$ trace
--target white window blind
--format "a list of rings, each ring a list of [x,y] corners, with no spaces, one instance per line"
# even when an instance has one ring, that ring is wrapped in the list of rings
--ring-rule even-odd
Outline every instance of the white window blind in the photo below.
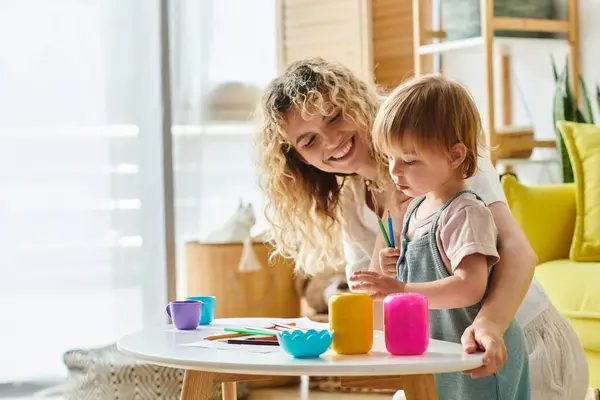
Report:
[[[5,307],[0,316],[0,382],[66,375],[61,354],[70,349],[108,345],[126,333],[166,321],[163,312],[166,295],[160,149],[161,127],[159,1],[81,0],[21,0],[0,2],[0,255],[0,302]]]
[[[69,349],[109,345],[124,334],[152,325],[165,323],[164,306],[166,299],[165,242],[161,136],[160,9],[158,0],[13,0],[0,2],[0,256],[0,301],[6,308],[0,315],[0,382],[65,376],[62,354]],[[264,202],[257,184],[252,140],[255,127],[252,121],[221,121],[209,112],[212,96],[220,85],[238,82],[260,91],[276,73],[275,0],[226,0],[212,1],[182,0],[170,2],[171,82],[174,125],[172,131],[175,184],[175,213],[179,286],[184,288],[185,241],[199,239],[223,222],[236,207],[240,198],[253,202],[260,222]]]

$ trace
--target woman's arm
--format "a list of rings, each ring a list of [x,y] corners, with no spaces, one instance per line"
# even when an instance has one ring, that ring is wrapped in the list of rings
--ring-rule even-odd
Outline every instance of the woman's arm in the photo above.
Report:
[[[384,274],[383,273],[379,264],[379,252],[383,249],[387,247],[387,245],[382,235],[378,234],[376,239],[374,249],[369,268],[369,271],[375,272],[380,274]]]
[[[506,204],[501,202],[495,202],[488,206],[494,218],[498,231],[500,261],[496,266],[490,283],[486,301],[471,326],[466,329],[461,339],[465,352],[474,353],[480,349],[484,350],[483,366],[464,372],[474,378],[488,376],[494,373],[505,364],[507,353],[503,340],[503,336],[527,292],[532,280],[537,258],[524,233],[510,212]]]
[[[527,292],[532,280],[537,261],[537,257],[530,245],[527,238],[505,203],[499,202],[488,205],[498,230],[498,238],[500,261],[494,268],[485,303],[477,316],[476,320],[490,320],[501,329],[503,333],[508,328]]]

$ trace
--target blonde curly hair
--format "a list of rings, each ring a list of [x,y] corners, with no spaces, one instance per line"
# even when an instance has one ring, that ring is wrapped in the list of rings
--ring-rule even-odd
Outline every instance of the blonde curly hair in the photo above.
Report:
[[[371,129],[378,109],[383,99],[377,88],[362,81],[343,65],[320,58],[310,58],[292,63],[280,76],[271,81],[264,93],[258,109],[261,125],[257,142],[260,170],[260,184],[268,198],[264,214],[271,227],[269,238],[275,249],[274,253],[295,260],[296,270],[311,276],[329,267],[338,269],[344,266],[341,236],[344,222],[341,212],[341,201],[351,193],[343,189],[347,176],[322,171],[302,161],[287,138],[285,112],[296,107],[305,119],[315,115],[329,116],[341,109],[343,117],[353,122],[358,128],[359,134],[371,150],[371,154],[378,166],[378,178],[372,183],[379,186],[389,177],[387,171],[387,160],[373,150],[371,142]]]

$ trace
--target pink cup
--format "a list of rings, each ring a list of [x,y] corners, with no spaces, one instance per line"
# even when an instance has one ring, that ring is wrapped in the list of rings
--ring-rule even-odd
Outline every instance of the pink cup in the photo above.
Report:
[[[384,300],[384,322],[385,342],[387,351],[393,355],[419,355],[423,353],[427,350],[429,343],[428,314],[428,304],[427,299],[424,295],[412,293],[390,294]]]

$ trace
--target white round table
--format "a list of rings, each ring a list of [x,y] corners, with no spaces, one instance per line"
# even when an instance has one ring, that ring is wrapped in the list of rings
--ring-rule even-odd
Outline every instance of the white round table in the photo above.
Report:
[[[271,320],[286,321],[282,319],[268,318],[215,319],[210,326],[202,326],[192,331],[177,331],[171,326],[158,327],[127,335],[117,342],[119,351],[153,364],[186,369],[181,398],[186,400],[195,399],[205,399],[211,393],[213,383],[223,383],[223,400],[236,400],[236,382],[267,379],[271,376],[342,376],[342,385],[346,387],[404,390],[407,400],[437,400],[433,373],[461,371],[478,367],[482,364],[482,354],[465,355],[460,344],[431,340],[427,352],[419,356],[392,356],[386,350],[382,331],[374,331],[374,346],[368,354],[348,356],[339,355],[330,350],[317,359],[294,359],[278,347],[271,353],[256,353],[189,346],[189,344],[202,341],[205,337],[223,332],[223,327],[268,326]],[[312,323],[326,328],[327,324]]]

